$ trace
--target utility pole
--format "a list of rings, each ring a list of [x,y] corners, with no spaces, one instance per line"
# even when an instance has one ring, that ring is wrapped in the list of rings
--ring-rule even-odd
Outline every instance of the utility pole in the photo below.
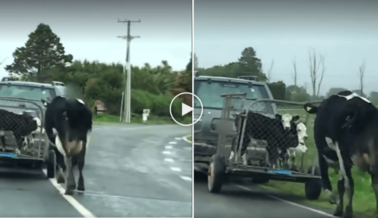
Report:
[[[130,43],[132,39],[136,38],[140,38],[140,36],[131,36],[130,33],[130,29],[131,23],[138,23],[142,21],[140,19],[136,21],[128,20],[119,20],[118,18],[118,23],[127,23],[127,36],[118,36],[118,38],[126,39],[127,40],[126,59],[126,64],[124,68],[125,87],[124,92],[124,102],[123,100],[124,106],[124,111],[123,115],[124,117],[123,122],[128,123],[130,123],[131,119],[131,109],[130,105],[131,101],[131,76],[130,55]]]

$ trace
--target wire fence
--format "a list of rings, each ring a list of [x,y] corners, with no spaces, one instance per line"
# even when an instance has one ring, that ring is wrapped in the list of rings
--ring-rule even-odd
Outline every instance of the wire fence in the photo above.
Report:
[[[45,144],[46,138],[42,127],[44,122],[43,111],[42,107],[35,102],[19,99],[0,97],[0,143],[1,141],[0,150],[3,152],[1,156],[5,156],[9,153],[13,153],[17,154],[19,158],[26,158],[43,160],[47,152],[47,145]]]
[[[238,164],[272,168],[287,169],[303,171],[312,166],[316,160],[316,150],[312,132],[314,120],[314,116],[306,113],[303,107],[305,103],[273,100],[265,100],[255,101],[245,109],[236,107],[231,101],[236,98],[245,98],[245,96],[230,94],[222,95],[225,99],[225,104],[221,120],[217,128],[219,135],[218,143],[219,153],[230,161]],[[227,136],[236,131],[236,136],[233,138],[230,152],[226,152],[223,147],[219,145],[225,145]],[[228,127],[232,125],[234,129]],[[320,102],[313,102],[316,104]]]

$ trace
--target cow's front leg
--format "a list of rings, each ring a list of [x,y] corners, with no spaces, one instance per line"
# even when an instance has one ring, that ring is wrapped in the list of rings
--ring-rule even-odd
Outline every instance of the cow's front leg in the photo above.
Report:
[[[70,155],[65,157],[66,173],[66,189],[65,194],[68,195],[72,195],[74,191],[76,188],[76,184],[74,176],[73,171],[72,157]]]

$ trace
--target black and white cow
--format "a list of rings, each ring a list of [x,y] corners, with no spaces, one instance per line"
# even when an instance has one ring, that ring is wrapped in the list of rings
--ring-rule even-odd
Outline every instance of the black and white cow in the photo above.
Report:
[[[5,152],[6,139],[5,141],[4,131],[11,131],[16,139],[17,147],[15,151],[19,155],[22,148],[24,139],[28,137],[34,131],[36,131],[41,122],[38,117],[34,117],[30,114],[24,111],[23,114],[16,114],[12,112],[5,110],[0,109],[0,139],[2,143],[2,148]]]
[[[42,99],[42,103],[46,106],[47,109],[45,113],[45,131],[50,141],[56,146],[52,148],[56,151],[57,159],[57,164],[60,168],[57,178],[57,183],[62,183],[66,182],[66,190],[65,194],[72,194],[76,188],[76,184],[72,168],[78,165],[79,173],[79,177],[77,189],[80,191],[85,191],[82,169],[83,170],[85,159],[86,148],[89,142],[89,134],[92,129],[92,113],[81,99],[68,99],[58,96],[53,99],[51,103],[49,103]],[[54,129],[57,133],[57,137],[54,133]],[[63,172],[66,174],[63,178]]]
[[[378,177],[377,172],[378,138],[376,133],[378,132],[378,111],[376,107],[370,103],[367,99],[349,91],[343,91],[324,100],[319,106],[315,106],[309,103],[304,105],[304,109],[311,114],[316,114],[314,125],[314,136],[318,152],[319,164],[323,184],[323,188],[329,196],[331,203],[337,203],[337,207],[334,216],[342,216],[348,218],[353,216],[352,201],[354,189],[354,185],[351,170],[353,164],[362,170],[371,174],[373,188],[376,195],[376,201],[378,202]],[[328,175],[328,167],[332,167],[337,171],[342,171],[338,183],[338,189],[339,195],[336,201],[332,195],[332,187]],[[346,190],[347,196],[347,203],[345,213],[343,211],[343,196]],[[377,204],[377,213],[378,211],[378,203]]]
[[[300,117],[298,115],[294,116],[290,114],[286,113],[282,115],[278,114],[275,115],[276,119],[280,121],[282,124],[283,128],[285,131],[289,131],[291,129],[296,129],[296,134],[298,135],[299,143],[297,147],[289,147],[286,154],[280,154],[285,156],[281,158],[290,165],[294,166],[295,159],[296,155],[297,152],[302,153],[306,153],[308,149],[305,144],[305,140],[308,138],[307,129],[306,125],[303,123],[298,121]]]
[[[271,118],[255,112],[248,111],[244,137],[241,147],[241,156],[244,157],[247,148],[251,140],[251,138],[259,140],[264,140],[268,143],[267,150],[269,158],[269,164],[274,167],[278,160],[282,155],[280,154],[286,154],[288,148],[292,147],[295,148],[299,146],[299,142],[304,139],[299,139],[297,128],[297,123],[289,131],[285,131],[281,122],[275,118]],[[229,160],[233,158],[234,154],[239,148],[239,142],[238,144],[234,138],[232,145],[230,157]],[[237,115],[235,121],[235,126],[238,126],[240,115]],[[241,131],[238,131],[238,134],[241,134]]]

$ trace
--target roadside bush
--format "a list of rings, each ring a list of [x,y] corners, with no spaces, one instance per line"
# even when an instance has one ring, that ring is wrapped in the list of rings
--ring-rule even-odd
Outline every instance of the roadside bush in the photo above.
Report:
[[[133,113],[142,114],[143,109],[151,109],[151,115],[155,116],[170,117],[169,108],[171,102],[174,96],[168,93],[156,95],[142,90],[132,90],[131,101],[131,109]],[[172,112],[173,116],[177,117],[181,116],[181,106],[182,100],[177,98],[172,106]]]

